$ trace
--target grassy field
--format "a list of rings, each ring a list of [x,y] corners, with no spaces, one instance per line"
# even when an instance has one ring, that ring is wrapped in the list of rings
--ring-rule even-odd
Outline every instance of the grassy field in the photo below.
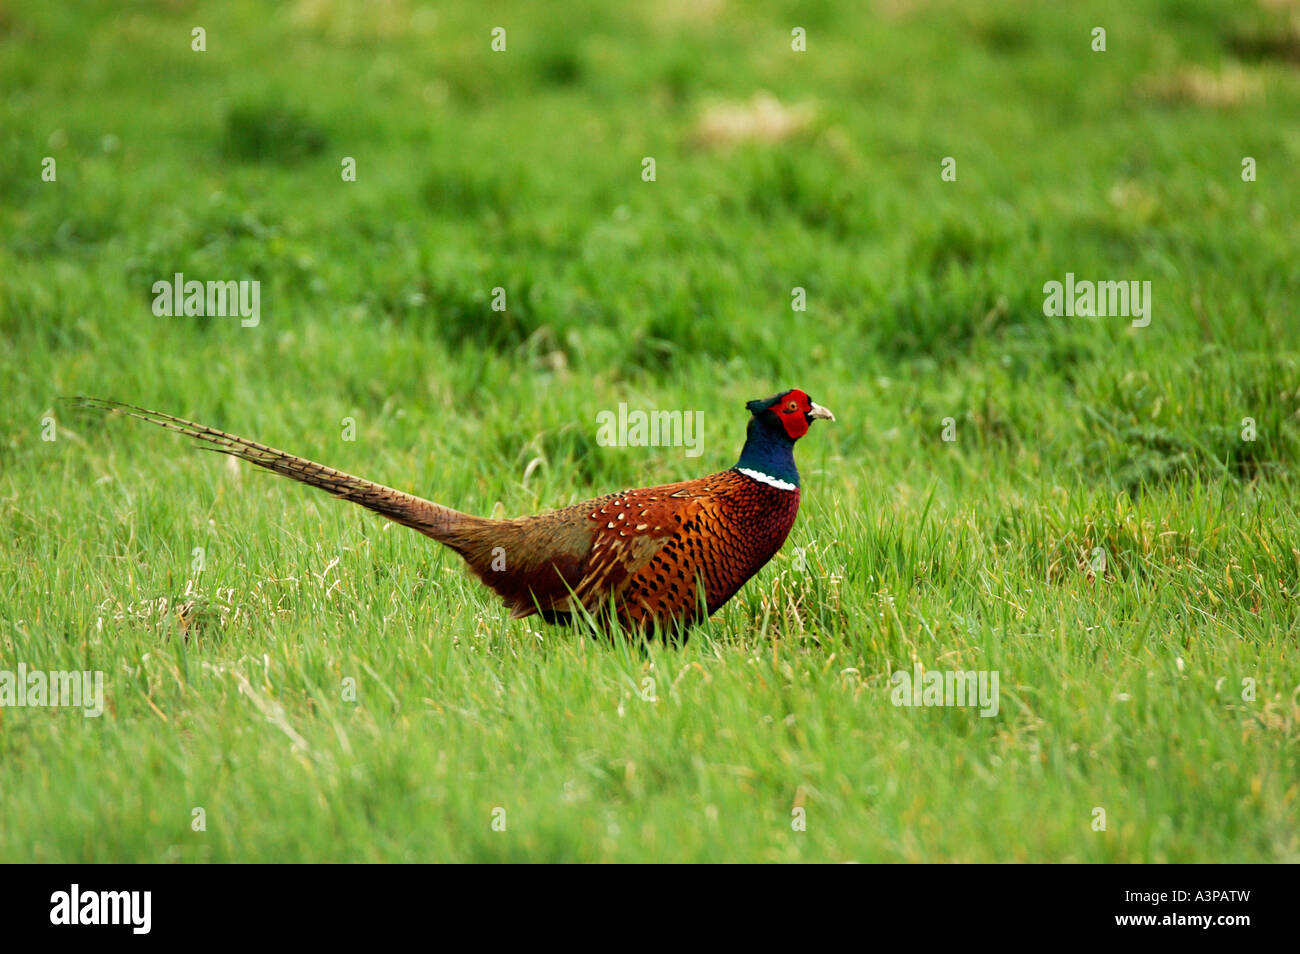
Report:
[[[102,670],[106,711],[0,707],[0,861],[1300,861],[1300,552],[1297,535],[1300,446],[1300,188],[1300,3],[1191,0],[1068,4],[879,0],[873,3],[494,4],[90,3],[0,2],[0,670]],[[731,467],[744,437],[745,401],[796,385],[838,414],[799,444],[804,509],[783,552],[683,648],[613,646],[507,614],[451,554],[411,531],[134,422],[73,415],[59,397],[98,394],[187,416],[474,513],[516,515]],[[892,705],[890,673],[916,665],[1000,673],[1000,711]],[[620,406],[703,411],[704,451],[599,445],[596,414]],[[261,321],[154,315],[152,284],[186,278],[261,281]],[[1079,279],[1151,281],[1151,321],[1044,315],[1044,283]]]

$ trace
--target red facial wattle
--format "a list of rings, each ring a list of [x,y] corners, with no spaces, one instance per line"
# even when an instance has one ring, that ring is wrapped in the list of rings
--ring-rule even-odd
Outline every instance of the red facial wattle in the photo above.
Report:
[[[805,392],[795,389],[783,395],[771,409],[779,418],[787,435],[795,441],[808,434],[809,429],[808,413],[812,410],[812,404]]]

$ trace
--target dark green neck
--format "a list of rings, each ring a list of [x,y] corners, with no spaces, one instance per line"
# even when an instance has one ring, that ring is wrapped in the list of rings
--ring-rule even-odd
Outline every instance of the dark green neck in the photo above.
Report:
[[[767,426],[757,417],[752,417],[748,425],[747,438],[736,467],[754,471],[799,487],[799,477],[793,455],[794,441],[778,426]]]

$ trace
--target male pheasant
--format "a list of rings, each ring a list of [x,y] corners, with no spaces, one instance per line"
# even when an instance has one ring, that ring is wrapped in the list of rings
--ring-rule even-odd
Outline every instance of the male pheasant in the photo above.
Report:
[[[473,516],[213,428],[151,410],[95,398],[76,398],[79,406],[124,413],[195,438],[215,449],[356,503],[445,544],[462,556],[481,581],[503,598],[515,619],[539,613],[549,623],[567,623],[574,615],[593,620],[604,629],[615,619],[624,629],[642,633],[683,631],[718,610],[780,549],[794,522],[800,499],[799,478],[793,456],[794,445],[817,419],[834,420],[832,412],[812,402],[805,392],[794,388],[765,400],[750,401],[747,439],[734,468],[694,480],[615,493],[541,515],[501,520]]]

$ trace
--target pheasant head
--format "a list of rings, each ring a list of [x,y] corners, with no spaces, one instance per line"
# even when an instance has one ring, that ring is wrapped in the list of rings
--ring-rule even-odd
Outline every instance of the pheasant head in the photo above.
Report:
[[[799,478],[793,455],[794,443],[808,433],[813,420],[835,420],[832,412],[814,402],[801,389],[791,389],[769,398],[750,401],[747,406],[752,416],[748,424],[747,439],[735,469],[755,479],[783,489],[796,489],[799,485]]]

